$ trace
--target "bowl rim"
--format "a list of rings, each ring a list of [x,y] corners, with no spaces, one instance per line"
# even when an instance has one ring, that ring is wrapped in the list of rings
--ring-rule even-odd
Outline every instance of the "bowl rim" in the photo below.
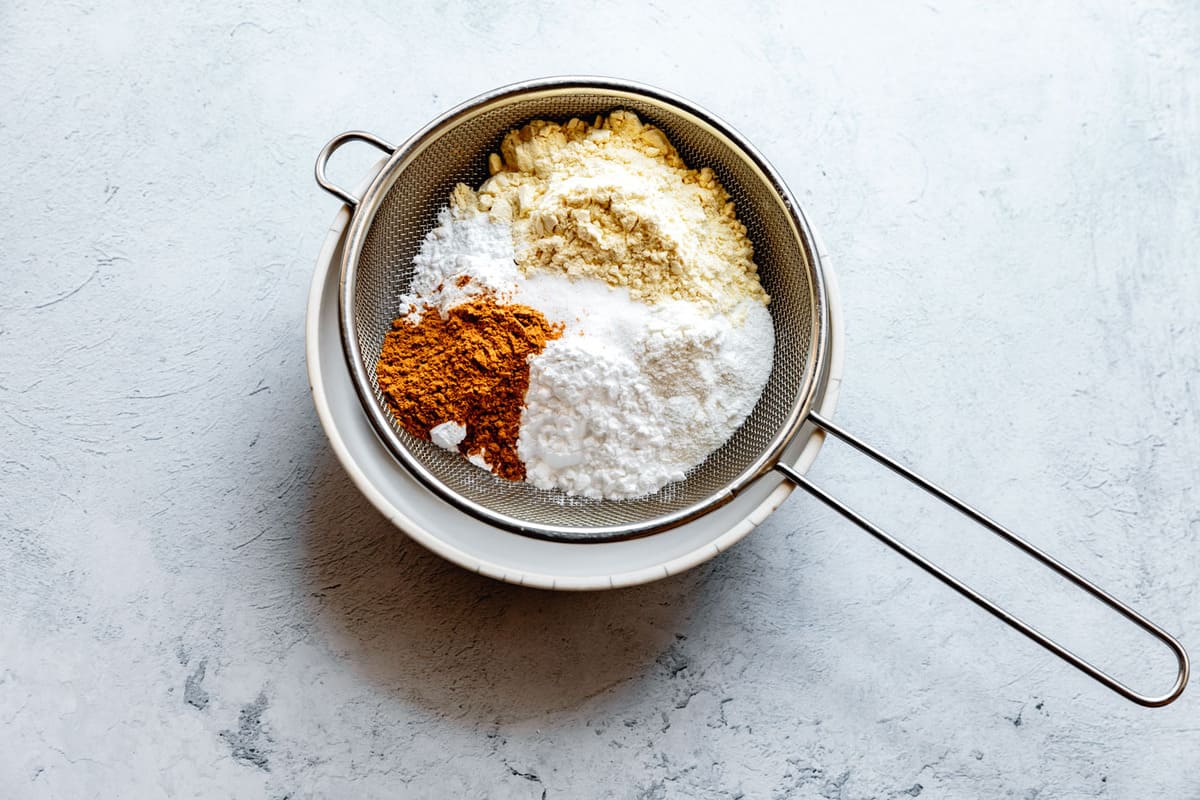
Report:
[[[588,591],[627,587],[658,580],[698,566],[742,540],[783,503],[795,487],[785,480],[736,523],[683,554],[652,565],[629,570],[580,576],[557,574],[499,564],[443,540],[436,531],[422,525],[386,496],[358,463],[358,457],[343,437],[329,397],[319,351],[322,332],[320,321],[322,308],[332,301],[326,290],[330,270],[336,268],[334,257],[342,245],[351,217],[351,206],[342,203],[328,229],[317,258],[308,296],[305,321],[305,357],[311,397],[323,430],[338,461],[360,493],[393,525],[426,549],[467,570],[510,583],[549,590]],[[819,234],[813,229],[814,243],[822,256],[829,314],[829,368],[825,379],[818,389],[815,405],[824,418],[833,418],[839,396],[844,366],[844,327],[838,282]],[[822,446],[826,435],[814,427],[792,465],[803,474],[811,467]],[[585,556],[588,550],[622,545],[620,541],[577,544],[542,541],[543,545],[570,549]],[[432,501],[437,497],[421,484],[413,484]],[[373,172],[357,188],[361,192],[374,177]],[[496,528],[497,535],[516,535]],[[382,158],[375,167],[380,169],[387,161]],[[392,462],[395,469],[403,470],[400,464]]]

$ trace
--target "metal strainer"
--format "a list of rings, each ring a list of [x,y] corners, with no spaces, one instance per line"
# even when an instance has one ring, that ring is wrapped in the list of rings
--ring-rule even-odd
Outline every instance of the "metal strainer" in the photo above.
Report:
[[[828,307],[821,264],[808,223],[780,177],[750,144],[723,122],[688,101],[654,88],[611,79],[566,77],[524,82],[481,95],[443,115],[397,148],[370,134],[355,130],[335,137],[322,150],[316,164],[316,182],[353,208],[341,265],[339,309],[343,346],[352,379],[367,416],[385,446],[422,483],[451,504],[491,524],[524,535],[569,542],[598,542],[654,534],[682,524],[729,502],[749,484],[775,469],[959,592],[1108,687],[1142,705],[1165,705],[1180,695],[1188,678],[1188,657],[1178,642],[1144,617],[979,512],[880,453],[811,410],[827,370]],[[685,478],[646,498],[624,501],[590,500],[500,479],[429,442],[411,436],[396,423],[376,382],[376,366],[383,342],[413,275],[412,260],[456,183],[478,186],[488,177],[487,159],[508,131],[534,119],[590,118],[624,108],[664,131],[690,167],[711,166],[731,196],[752,241],[762,283],[769,296],[775,335],[772,372],[757,406],[734,436]],[[1137,693],[999,607],[836,500],[780,459],[786,447],[809,425],[841,439],[975,520],[1126,616],[1170,647],[1180,666],[1175,685],[1167,695],[1151,697]],[[366,141],[391,155],[360,198],[331,183],[324,170],[333,151],[351,141]]]

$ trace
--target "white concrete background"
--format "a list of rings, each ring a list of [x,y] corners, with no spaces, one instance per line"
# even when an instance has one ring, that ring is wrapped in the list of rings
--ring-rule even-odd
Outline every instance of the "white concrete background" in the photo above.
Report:
[[[498,84],[556,72],[607,73],[661,85],[710,107],[748,135],[786,176],[838,259],[849,347],[839,418],[1093,576],[1195,646],[1200,622],[1197,454],[1200,449],[1200,224],[1200,5],[1178,2],[734,4],[573,3],[297,4],[274,1],[197,8],[7,2],[0,9],[0,144],[5,184],[0,229],[0,796],[18,798],[264,797],[665,798],[1200,797],[1200,688],[1165,710],[1143,710],[1113,696],[939,587],[808,497],[797,496],[734,551],[682,577],[627,592],[568,596],[517,589],[461,572],[408,543],[357,495],[329,453],[306,393],[301,322],[313,259],[336,204],[312,183],[311,161],[329,135],[358,126],[398,140],[451,105]],[[817,478],[1149,692],[1167,687],[1172,666],[1163,651],[889,481],[861,459],[830,448],[818,464]],[[353,180],[375,155],[364,150],[338,159],[337,174]]]

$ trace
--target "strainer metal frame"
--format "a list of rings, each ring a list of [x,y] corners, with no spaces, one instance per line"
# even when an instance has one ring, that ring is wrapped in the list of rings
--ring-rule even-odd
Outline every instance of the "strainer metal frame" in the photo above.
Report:
[[[688,522],[727,502],[750,483],[773,470],[824,503],[929,574],[1080,671],[1130,701],[1146,707],[1165,706],[1181,696],[1191,674],[1188,654],[1176,639],[1147,618],[985,514],[902,465],[812,410],[813,399],[827,369],[828,308],[820,258],[808,222],[779,175],[748,141],[721,120],[687,100],[654,87],[607,78],[569,76],[542,79],[510,85],[476,97],[440,116],[397,148],[367,132],[350,131],[333,138],[320,152],[315,169],[317,183],[353,208],[339,279],[339,319],[347,365],[364,411],[384,446],[422,483],[448,503],[487,522],[523,535],[554,540],[579,541],[578,530],[567,526],[535,526],[487,508],[451,490],[419,462],[402,443],[375,398],[362,360],[351,302],[358,260],[371,222],[395,174],[441,132],[498,100],[536,92],[600,91],[668,104],[738,147],[783,201],[810,271],[815,331],[801,389],[796,395],[785,421],[767,449],[724,490],[686,508],[640,524],[588,529],[587,542],[604,541],[653,534]],[[1161,696],[1140,693],[1001,607],[812,483],[805,475],[779,460],[790,442],[807,424],[834,436],[957,511],[1080,588],[1163,643],[1175,657],[1178,668],[1172,688]],[[325,166],[335,149],[350,141],[365,141],[391,155],[360,198],[329,181]]]
[[[367,416],[384,445],[416,478],[446,502],[489,523],[518,534],[551,540],[592,543],[647,536],[685,524],[732,500],[744,488],[775,468],[787,447],[803,427],[820,383],[828,372],[828,299],[823,273],[812,231],[781,176],[745,138],[711,113],[678,96],[653,87],[608,78],[564,77],[521,82],[486,93],[455,107],[423,128],[398,147],[364,131],[349,131],[331,140],[319,154],[316,166],[316,182],[354,208],[341,265],[338,305],[343,344],[353,383]],[[441,134],[509,99],[572,94],[580,90],[661,104],[733,145],[782,201],[805,260],[812,291],[813,342],[800,384],[787,415],[766,449],[721,490],[679,510],[636,523],[580,526],[535,523],[496,511],[455,491],[424,465],[406,445],[376,396],[363,356],[354,306],[358,261],[374,219],[394,179]],[[325,167],[332,152],[351,141],[367,142],[390,155],[360,199],[328,180]]]

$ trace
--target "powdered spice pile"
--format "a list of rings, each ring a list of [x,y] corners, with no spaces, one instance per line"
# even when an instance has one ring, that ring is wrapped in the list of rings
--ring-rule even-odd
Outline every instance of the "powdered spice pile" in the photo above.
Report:
[[[412,435],[429,440],[431,429],[447,420],[455,420],[467,430],[457,449],[465,456],[480,456],[498,476],[511,480],[524,480],[526,468],[517,453],[521,417],[530,374],[529,357],[541,353],[548,342],[562,335],[563,325],[549,323],[542,313],[525,305],[500,303],[490,292],[448,310],[445,317],[428,307],[415,323],[411,316],[394,320],[392,330],[386,335],[377,369],[377,381],[398,423]]]

